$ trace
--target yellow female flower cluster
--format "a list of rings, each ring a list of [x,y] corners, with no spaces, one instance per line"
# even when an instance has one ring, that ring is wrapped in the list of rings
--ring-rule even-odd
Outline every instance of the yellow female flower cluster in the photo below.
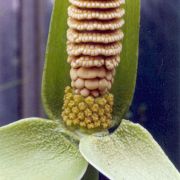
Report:
[[[95,98],[92,96],[85,97],[81,95],[74,94],[73,89],[70,87],[66,87],[65,92],[63,109],[62,116],[64,123],[68,126],[76,126],[89,129],[98,129],[98,128],[102,129],[106,129],[110,127],[112,119],[113,96],[113,95],[109,93],[97,98]]]

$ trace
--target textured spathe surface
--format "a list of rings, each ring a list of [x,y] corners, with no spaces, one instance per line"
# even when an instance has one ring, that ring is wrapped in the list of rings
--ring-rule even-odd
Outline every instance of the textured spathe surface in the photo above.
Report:
[[[64,179],[69,180],[77,180],[81,178],[85,172],[88,164],[81,155],[76,144],[76,140],[71,137],[71,140],[68,138],[69,134],[62,130],[55,122],[47,120],[35,118],[30,119],[22,120],[4,127],[0,128],[0,180],[11,180],[9,179],[17,180],[51,180],[49,179],[56,180]]]
[[[80,150],[83,155],[86,159],[90,163],[95,167],[101,172],[111,179],[116,180],[124,179],[127,180],[179,180],[180,177],[178,172],[159,146],[154,140],[150,134],[144,128],[138,124],[135,124],[125,120],[123,120],[122,123],[115,133],[109,136],[101,137],[89,136],[81,140],[80,145]]]

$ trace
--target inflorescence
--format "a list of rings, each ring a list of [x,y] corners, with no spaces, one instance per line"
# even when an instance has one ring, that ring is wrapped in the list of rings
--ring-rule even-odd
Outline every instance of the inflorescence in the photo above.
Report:
[[[125,11],[122,7],[124,0],[69,0],[71,4],[68,9],[68,24],[69,28],[67,32],[67,44],[68,62],[71,66],[70,74],[71,80],[71,87],[67,87],[65,91],[64,103],[62,116],[64,121],[67,126],[78,126],[90,129],[99,128],[106,128],[110,127],[112,119],[113,95],[109,93],[111,89],[115,74],[115,69],[118,65],[120,61],[120,54],[122,50],[122,42],[124,35],[123,31],[121,29],[125,22],[123,18]]]

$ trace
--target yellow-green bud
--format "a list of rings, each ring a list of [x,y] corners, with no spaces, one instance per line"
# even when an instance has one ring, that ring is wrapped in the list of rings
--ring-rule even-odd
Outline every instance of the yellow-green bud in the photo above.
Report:
[[[85,98],[85,103],[86,101],[87,105],[92,106],[94,103],[94,98],[92,96],[88,96],[90,97]]]
[[[92,109],[93,112],[98,112],[99,110],[99,105],[98,104],[94,104],[91,109]]]
[[[79,109],[82,111],[84,111],[85,110],[87,105],[83,102],[82,102],[78,104]]]

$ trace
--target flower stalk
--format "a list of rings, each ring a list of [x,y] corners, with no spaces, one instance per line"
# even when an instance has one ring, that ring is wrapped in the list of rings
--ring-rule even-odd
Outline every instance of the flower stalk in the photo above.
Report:
[[[67,60],[71,67],[70,71],[71,83],[71,87],[66,87],[65,92],[63,110],[62,114],[63,120],[67,126],[78,126],[89,129],[106,129],[110,127],[112,122],[113,100],[113,95],[110,93],[116,70],[115,70],[120,61],[120,54],[122,50],[122,42],[124,35],[121,29],[124,24],[124,20],[123,18],[125,11],[122,7],[125,1],[121,0],[104,1],[94,0],[70,0],[71,4],[68,9],[68,24],[69,28],[67,31],[67,48],[68,58]]]

